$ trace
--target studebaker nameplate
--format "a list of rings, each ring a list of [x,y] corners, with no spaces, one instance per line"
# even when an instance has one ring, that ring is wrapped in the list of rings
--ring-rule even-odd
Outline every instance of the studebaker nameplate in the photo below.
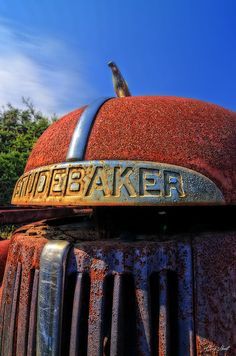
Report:
[[[192,170],[177,166],[160,163],[136,161],[86,161],[58,164],[38,168],[24,174],[16,184],[12,200],[12,204],[27,205],[129,205],[169,205],[208,204],[224,204],[224,198],[221,192],[214,182],[201,174]]]

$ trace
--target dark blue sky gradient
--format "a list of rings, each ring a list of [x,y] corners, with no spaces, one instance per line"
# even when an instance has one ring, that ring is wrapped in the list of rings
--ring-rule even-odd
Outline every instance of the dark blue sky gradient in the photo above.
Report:
[[[112,59],[116,61],[127,80],[131,91],[133,95],[171,95],[191,97],[216,103],[225,107],[236,110],[236,0],[159,0],[133,1],[77,0],[39,0],[3,0],[0,4],[0,16],[11,21],[14,26],[24,28],[39,36],[48,36],[56,38],[66,43],[68,47],[72,49],[84,64],[84,76],[99,96],[108,95],[113,95],[110,72],[106,65],[107,61]],[[62,57],[62,65],[66,67],[71,65]],[[71,102],[71,110],[76,106],[76,102]],[[93,94],[87,99],[92,100]]]

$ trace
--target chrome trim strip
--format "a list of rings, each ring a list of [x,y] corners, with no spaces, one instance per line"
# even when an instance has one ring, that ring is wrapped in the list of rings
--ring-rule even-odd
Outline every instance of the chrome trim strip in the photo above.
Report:
[[[127,205],[186,205],[225,204],[224,196],[215,183],[205,176],[193,170],[174,165],[154,162],[138,161],[105,160],[103,161],[85,161],[57,164],[38,168],[35,170],[24,174],[17,183],[13,194],[12,203],[20,205],[59,205],[72,206]],[[38,178],[33,181],[31,185],[33,189],[27,189],[28,183],[34,171],[38,172]]]
[[[54,240],[49,242],[45,245],[41,255],[40,264],[39,286],[37,320],[37,356],[47,355],[56,356],[60,356],[61,335],[62,321],[62,312],[65,276],[66,259],[71,245],[67,241],[57,240],[59,241]]]
[[[111,98],[99,98],[88,106],[84,111],[81,116],[74,131],[70,144],[67,154],[66,161],[71,162],[81,160],[83,160],[90,132],[95,118],[98,111],[103,104]]]

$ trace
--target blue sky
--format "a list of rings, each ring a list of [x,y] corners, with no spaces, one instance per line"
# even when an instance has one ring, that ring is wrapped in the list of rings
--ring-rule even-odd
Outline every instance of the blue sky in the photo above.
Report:
[[[127,81],[133,95],[171,95],[191,97],[215,103],[236,111],[236,0],[141,0],[108,0],[39,0],[1,0],[0,5],[0,106],[10,102],[16,105],[20,105],[22,95],[31,98],[37,107],[47,114],[56,113],[60,115],[92,101],[97,97],[114,95],[111,80],[111,75],[106,63],[112,59],[116,61]]]

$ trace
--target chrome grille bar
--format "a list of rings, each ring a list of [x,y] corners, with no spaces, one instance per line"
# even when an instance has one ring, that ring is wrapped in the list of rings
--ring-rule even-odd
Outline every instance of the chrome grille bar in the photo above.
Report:
[[[39,290],[38,298],[37,329],[37,355],[40,356],[44,355],[59,356],[61,353],[61,342],[62,314],[64,289],[65,273],[66,260],[70,245],[67,241],[51,241],[46,244],[42,252],[40,263]]]

